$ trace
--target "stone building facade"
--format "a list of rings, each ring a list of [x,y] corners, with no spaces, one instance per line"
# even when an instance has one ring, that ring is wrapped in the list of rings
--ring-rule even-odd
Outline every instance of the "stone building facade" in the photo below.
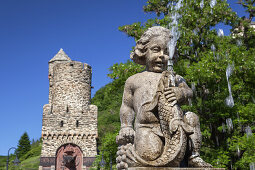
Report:
[[[91,92],[91,68],[88,64],[75,61],[72,61],[65,53],[62,49],[49,61],[49,104],[45,104],[43,108],[42,137],[43,142],[39,169],[44,170],[50,170],[54,169],[58,170],[62,169],[69,170],[73,169],[82,170],[86,169],[91,166],[97,153],[96,143],[97,133],[97,107],[90,104]]]

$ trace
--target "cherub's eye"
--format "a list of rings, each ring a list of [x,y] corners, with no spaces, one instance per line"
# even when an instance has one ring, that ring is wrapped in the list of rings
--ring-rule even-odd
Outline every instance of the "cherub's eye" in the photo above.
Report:
[[[159,52],[160,51],[160,47],[156,46],[151,49],[153,52]]]
[[[164,51],[165,56],[166,55],[169,55],[168,49],[167,47]]]

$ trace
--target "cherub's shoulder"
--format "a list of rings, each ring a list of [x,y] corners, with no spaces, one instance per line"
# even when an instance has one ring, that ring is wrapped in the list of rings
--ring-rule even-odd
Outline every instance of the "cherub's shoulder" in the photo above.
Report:
[[[143,76],[144,72],[140,72],[142,73],[138,73],[131,76],[127,79],[125,84],[127,85],[125,86],[131,86],[135,84],[137,84],[137,82],[141,81],[141,80],[144,75]]]
[[[144,72],[140,72],[142,73],[137,73],[129,77],[126,81],[127,82],[132,82],[137,81],[141,78],[143,77]]]

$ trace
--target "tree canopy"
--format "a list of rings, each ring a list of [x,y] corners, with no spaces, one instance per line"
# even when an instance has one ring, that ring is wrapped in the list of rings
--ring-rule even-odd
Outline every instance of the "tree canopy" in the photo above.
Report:
[[[24,133],[21,137],[18,143],[17,151],[18,155],[19,158],[26,154],[29,150],[30,152],[31,147],[30,140],[28,135],[27,132],[24,132]]]
[[[203,137],[202,142],[201,155],[204,160],[210,163],[215,167],[242,169],[249,169],[249,165],[255,161],[255,141],[253,133],[255,128],[255,101],[254,97],[255,75],[255,62],[254,58],[255,48],[255,30],[251,26],[255,11],[254,0],[241,0],[237,2],[244,7],[250,16],[246,17],[238,17],[236,13],[232,11],[227,1],[217,0],[183,0],[181,8],[177,11],[172,7],[177,4],[177,0],[148,0],[143,8],[146,13],[156,13],[155,18],[149,19],[146,23],[137,22],[130,25],[120,26],[119,30],[138,40],[145,30],[152,26],[160,25],[171,29],[172,16],[176,11],[181,15],[178,26],[180,33],[180,37],[177,43],[177,50],[175,56],[175,60],[174,69],[177,74],[182,75],[194,92],[194,96],[189,105],[182,106],[183,111],[192,111],[199,115],[200,119],[201,129]],[[126,63],[116,64],[111,67],[109,76],[113,78],[113,82],[100,89],[95,95],[93,99],[93,103],[99,106],[99,133],[100,143],[104,143],[105,128],[100,129],[100,126],[105,126],[108,133],[116,134],[119,128],[120,123],[118,114],[122,96],[124,81],[130,76],[143,70],[142,66],[137,65],[130,61]],[[224,37],[222,30],[216,30],[215,26],[222,23],[230,26],[232,34]],[[234,103],[231,105],[228,101],[232,95]],[[112,151],[111,155],[116,155]],[[114,112],[110,109],[114,108]],[[112,138],[116,137],[112,134]]]

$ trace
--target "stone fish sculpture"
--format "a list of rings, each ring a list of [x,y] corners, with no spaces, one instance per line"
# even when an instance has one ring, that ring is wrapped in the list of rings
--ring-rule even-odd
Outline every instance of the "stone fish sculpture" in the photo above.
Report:
[[[189,157],[188,161],[189,167],[212,167],[211,165],[203,161],[200,157],[201,134],[198,116],[192,112],[183,113],[179,106],[189,101],[187,100],[192,97],[192,91],[181,76],[177,75],[172,71],[167,71],[168,52],[168,48],[167,44],[172,37],[169,30],[160,26],[155,26],[147,30],[137,42],[135,49],[131,54],[132,61],[146,66],[146,71],[134,75],[128,78],[125,84],[122,105],[120,110],[121,128],[119,134],[116,138],[116,141],[119,146],[116,160],[118,169],[127,169],[130,167],[179,167],[186,153]],[[190,145],[188,148],[188,142]]]

